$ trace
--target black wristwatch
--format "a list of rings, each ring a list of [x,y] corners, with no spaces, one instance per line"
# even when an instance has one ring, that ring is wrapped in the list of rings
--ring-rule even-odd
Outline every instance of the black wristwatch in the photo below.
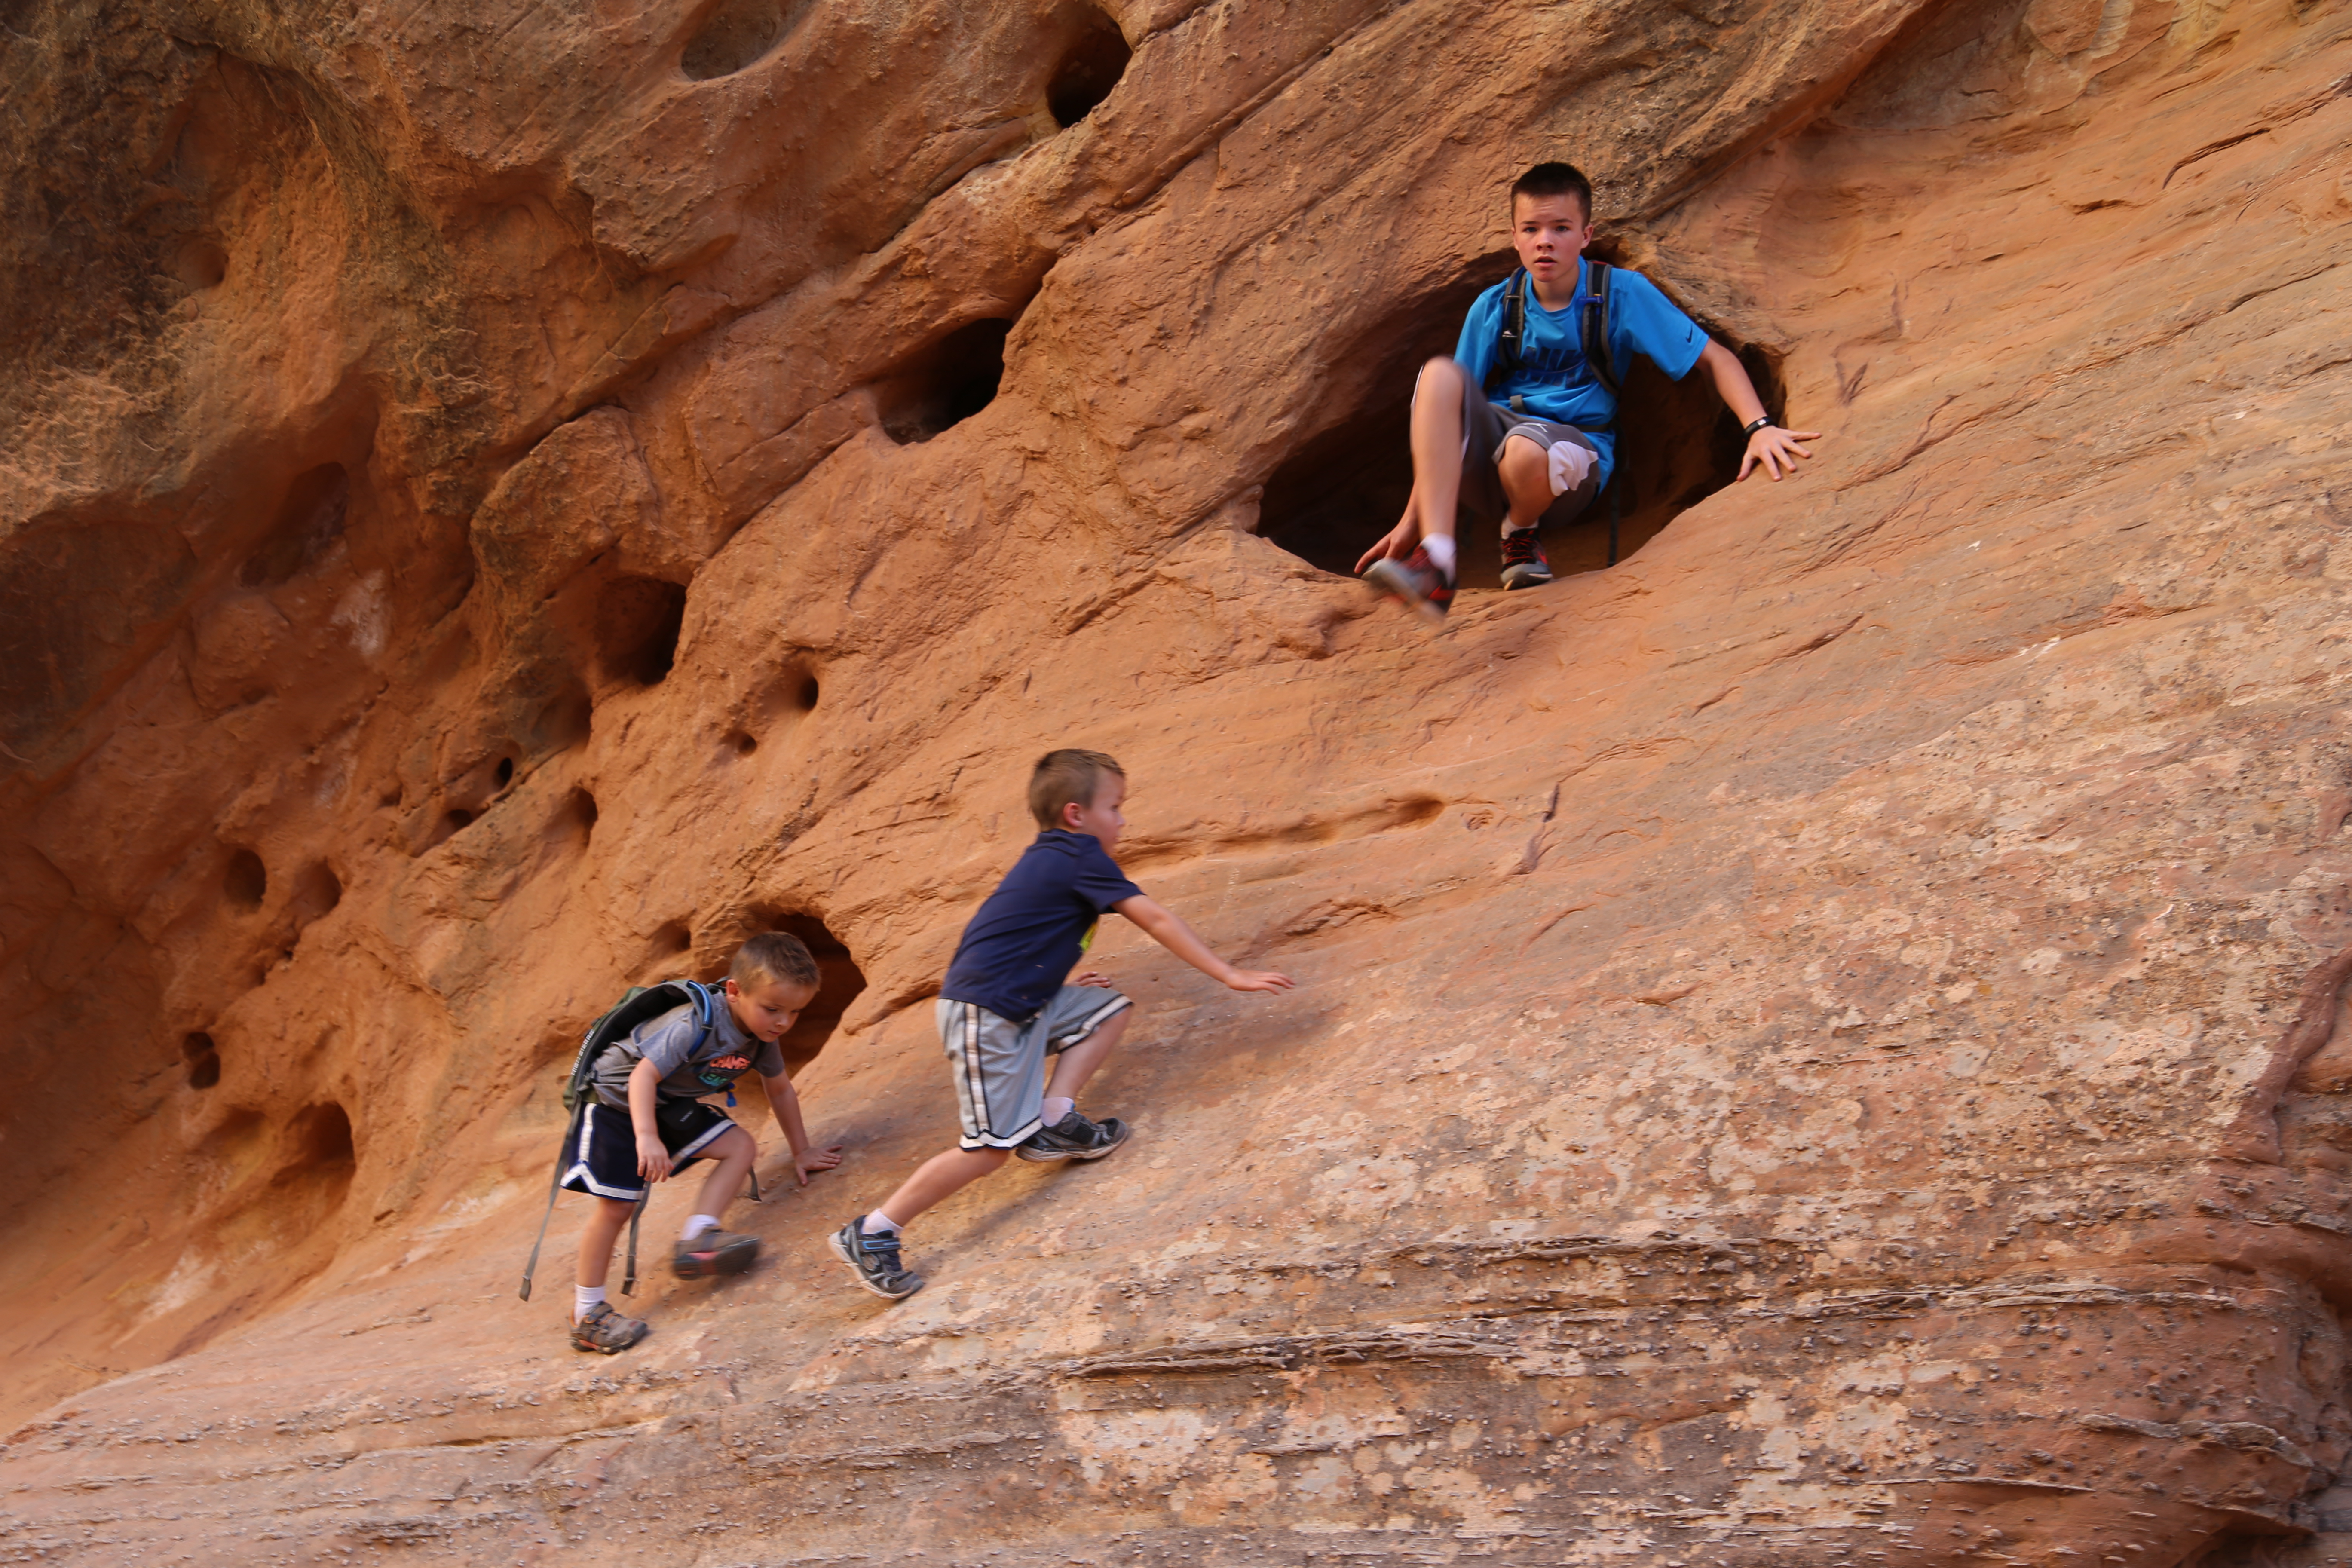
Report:
[[[1772,426],[1774,422],[1769,413],[1759,416],[1742,427],[1743,437],[1752,437],[1759,430]]]

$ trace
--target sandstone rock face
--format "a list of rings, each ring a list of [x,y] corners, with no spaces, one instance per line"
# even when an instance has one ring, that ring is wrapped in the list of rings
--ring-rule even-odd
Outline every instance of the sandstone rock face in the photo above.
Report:
[[[9,24],[0,396],[0,953],[10,999],[3,1541],[45,1561],[314,1562],[399,1546],[447,1561],[2318,1564],[2352,1549],[2343,1310],[2352,1300],[2352,904],[2347,239],[2352,12],[2339,0],[1449,5],[1312,0],[289,7],[47,0]],[[1502,187],[1528,162],[1566,154],[1600,176],[1604,237],[1742,353],[1789,421],[1827,432],[1800,479],[1724,486],[1722,430],[1703,387],[1633,387],[1619,564],[1597,519],[1550,542],[1577,575],[1505,598],[1476,543],[1454,624],[1433,638],[1327,569],[1392,520],[1412,369],[1506,266]],[[1287,998],[1236,998],[1123,929],[1097,951],[1143,1010],[1087,1103],[1138,1122],[1132,1148],[1084,1170],[1010,1167],[909,1233],[930,1289],[894,1307],[852,1289],[822,1242],[954,1131],[927,1004],[963,919],[1025,840],[1025,767],[1054,743],[1105,748],[1130,768],[1129,869],[1226,953],[1297,975]],[[719,969],[741,935],[782,924],[819,947],[827,984],[791,1044],[814,1130],[848,1161],[799,1190],[769,1151],[761,1268],[717,1287],[648,1277],[645,1346],[592,1364],[561,1338],[574,1205],[561,1210],[537,1299],[517,1301],[577,1032],[629,982]],[[651,1205],[655,1262],[690,1194]]]

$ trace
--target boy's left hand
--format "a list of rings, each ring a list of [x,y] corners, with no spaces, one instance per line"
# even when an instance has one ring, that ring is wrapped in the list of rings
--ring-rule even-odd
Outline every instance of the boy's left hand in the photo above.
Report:
[[[1076,986],[1115,989],[1112,979],[1102,972],[1088,970],[1073,974],[1067,983]]]
[[[1760,466],[1776,483],[1784,472],[1793,475],[1796,470],[1796,458],[1810,458],[1811,453],[1800,443],[1820,438],[1820,432],[1787,430],[1770,425],[1755,432],[1748,440],[1737,478],[1741,481]]]
[[[794,1157],[795,1176],[799,1185],[805,1186],[811,1174],[837,1167],[842,1162],[845,1145],[836,1144],[824,1149],[812,1149]]]

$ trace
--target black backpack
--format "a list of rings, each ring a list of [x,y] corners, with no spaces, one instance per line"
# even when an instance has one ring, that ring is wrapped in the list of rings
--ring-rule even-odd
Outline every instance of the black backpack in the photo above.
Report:
[[[1589,286],[1579,313],[1580,348],[1596,378],[1614,401],[1622,397],[1622,389],[1608,346],[1607,331],[1612,268],[1596,260],[1589,264]],[[1483,388],[1490,396],[1519,366],[1525,337],[1528,274],[1522,268],[1515,270],[1506,285],[1495,355]],[[1609,488],[1610,506],[1609,563],[1614,565],[1618,554],[1619,501],[1613,477]],[[1514,413],[1526,413],[1519,395],[1509,399]],[[1614,415],[1601,430],[1614,429]]]
[[[547,1210],[527,1262],[519,1293],[524,1301],[530,1298],[533,1274],[565,1171],[569,1166],[586,1110],[594,1099],[591,1084],[596,1064],[607,1049],[644,1024],[685,1005],[694,1009],[698,1047],[714,1026],[723,993],[720,986],[677,979],[647,987],[631,987],[619,1003],[590,1025],[563,1084],[561,1100],[570,1117],[551,1179]],[[621,1293],[632,1296],[636,1279],[637,1235],[645,1200],[640,1200],[631,1217],[626,1270]],[[753,1176],[753,1197],[757,1199],[757,1177]]]

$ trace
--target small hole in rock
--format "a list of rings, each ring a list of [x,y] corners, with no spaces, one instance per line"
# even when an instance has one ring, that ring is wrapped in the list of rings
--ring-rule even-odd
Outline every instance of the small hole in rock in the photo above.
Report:
[[[186,1075],[186,1081],[189,1088],[199,1090],[207,1089],[216,1086],[220,1079],[222,1071],[220,1060],[216,1051],[208,1048],[188,1061]]]
[[[1122,32],[1108,15],[1091,5],[1066,6],[1055,19],[1075,33],[1062,53],[1045,90],[1049,110],[1057,125],[1066,129],[1078,122],[1108,98],[1129,62],[1132,52]]]
[[[259,907],[267,893],[268,880],[266,868],[258,855],[250,849],[240,849],[232,854],[223,878],[223,895],[233,907],[248,910]]]
[[[567,847],[573,851],[583,850],[589,846],[599,814],[596,802],[587,788],[576,786],[568,793],[550,821],[546,833],[547,839],[558,847]]]
[[[239,583],[247,588],[282,584],[323,556],[342,532],[348,514],[351,491],[348,472],[341,463],[327,463],[303,472],[291,482],[264,542],[240,567]]]
[[[494,771],[494,776],[497,787],[502,790],[511,784],[515,775],[515,762],[511,757],[500,759]]]
[[[674,665],[687,597],[684,586],[656,579],[623,576],[606,584],[599,599],[596,621],[600,664],[607,678],[647,687],[665,679]]]
[[[649,950],[657,958],[674,958],[689,951],[692,943],[690,928],[683,921],[666,922],[656,930],[649,942]]]
[[[452,808],[446,812],[442,819],[445,838],[469,825],[476,819],[475,813],[464,808]]]
[[[177,279],[189,289],[201,291],[217,287],[225,280],[228,259],[226,252],[216,243],[207,240],[194,240],[184,246],[173,258],[173,271]]]
[[[206,1055],[215,1053],[217,1048],[214,1037],[205,1031],[194,1031],[184,1035],[181,1047],[184,1059],[193,1062]]]
[[[726,743],[738,756],[748,756],[758,751],[758,739],[748,731],[739,730],[730,733]]]
[[[814,677],[811,676],[803,680],[795,694],[795,704],[803,711],[812,711],[816,707],[819,698],[819,684]]]
[[[298,931],[338,907],[342,894],[342,885],[331,867],[320,861],[307,867],[296,879],[289,912]]]
[[[782,41],[805,4],[785,4],[783,0],[721,0],[681,54],[680,69],[688,79],[698,81],[714,79],[740,71],[765,56]]]
[[[901,445],[926,442],[985,408],[994,399],[1003,380],[1004,345],[1013,321],[1008,319],[985,319],[960,326],[929,348],[917,353],[899,370],[876,386],[877,402],[886,433]]]

